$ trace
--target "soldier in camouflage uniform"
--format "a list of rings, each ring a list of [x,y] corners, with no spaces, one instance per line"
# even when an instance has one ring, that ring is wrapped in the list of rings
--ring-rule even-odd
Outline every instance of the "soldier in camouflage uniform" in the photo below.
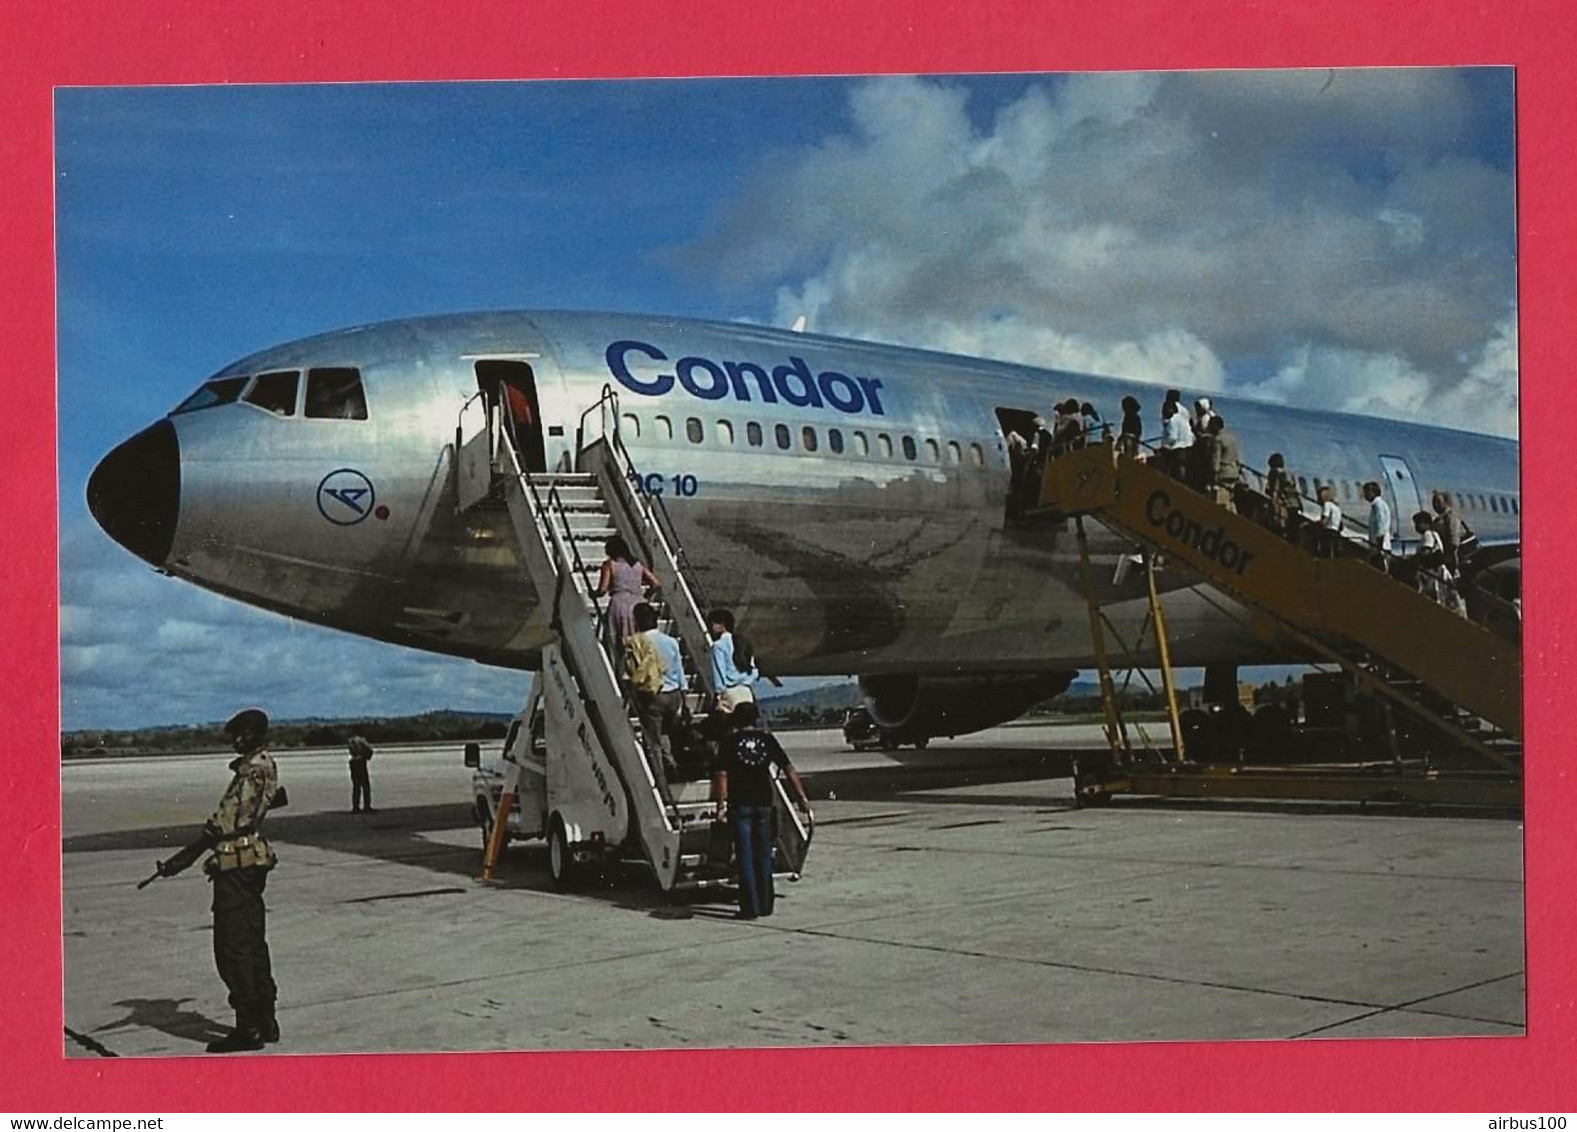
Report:
[[[238,755],[229,765],[234,775],[207,827],[215,848],[203,867],[213,883],[213,942],[217,971],[229,990],[229,1001],[236,1013],[235,1029],[226,1037],[207,1046],[209,1053],[256,1050],[280,1038],[275,1013],[276,991],[266,939],[266,910],[263,899],[268,874],[277,861],[273,850],[259,830],[279,786],[275,764],[265,748],[268,720],[265,713],[255,707],[238,713],[224,725]]]

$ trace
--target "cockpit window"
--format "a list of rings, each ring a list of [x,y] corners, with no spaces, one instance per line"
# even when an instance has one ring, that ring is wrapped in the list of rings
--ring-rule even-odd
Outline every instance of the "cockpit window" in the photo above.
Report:
[[[235,402],[250,379],[247,375],[212,380],[206,383],[173,410],[172,413],[190,412]]]
[[[298,371],[287,371],[260,374],[246,395],[244,401],[281,416],[291,416],[295,414],[299,376]]]
[[[307,418],[367,420],[367,409],[361,378],[358,369],[341,367],[312,368],[308,375],[304,414]]]

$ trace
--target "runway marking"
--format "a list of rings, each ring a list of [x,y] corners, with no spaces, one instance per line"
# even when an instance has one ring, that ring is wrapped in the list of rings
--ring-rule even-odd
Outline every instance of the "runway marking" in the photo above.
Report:
[[[871,814],[825,819],[818,819],[816,823],[817,827],[843,826],[891,820],[911,816],[914,812],[910,810],[898,810]]]
[[[118,1057],[119,1055],[88,1035],[80,1034],[68,1026],[63,1028],[66,1036],[89,1051],[104,1057]]]
[[[383,894],[349,899],[337,902],[341,904],[359,904],[393,900],[410,899],[431,896],[467,893],[468,889],[457,887],[447,887],[409,892]]]
[[[1331,1023],[1300,1033],[1291,1035],[1291,1039],[1300,1039],[1390,1013],[1409,1012],[1456,1020],[1471,1021],[1500,1026],[1522,1033],[1526,1033],[1526,1025],[1472,1015],[1449,1013],[1441,1010],[1415,1009],[1420,1004],[1440,998],[1515,978],[1525,972],[1519,970],[1509,974],[1482,980],[1394,1005],[1382,1007],[1351,1018]]]
[[[928,827],[933,831],[939,831],[982,826],[1003,824],[1003,818],[976,820],[939,825]]]
[[[761,924],[757,921],[758,928],[781,931],[789,935],[803,935],[847,943],[852,942],[909,950],[975,958],[1083,973],[1095,973],[1188,987],[1198,987],[1261,995],[1307,1002],[1373,1008],[1370,1014],[1358,1016],[1362,1018],[1406,1009],[1411,1003],[1394,1005],[1227,983],[1212,980],[1194,979],[1052,960],[1036,959],[928,944],[870,939],[815,929],[789,928],[774,924]],[[1460,1017],[1425,1011],[1416,1011],[1444,1017]],[[1324,1029],[1358,1020],[1349,1018]],[[1456,993],[1471,987],[1462,987],[1441,994]],[[1416,1000],[1422,1002],[1441,995],[1435,994]],[[1494,1020],[1470,1018],[1462,1020],[1490,1022]],[[1486,982],[1495,982],[1510,976],[1503,976]],[[1515,1028],[1514,1024],[1494,1023]]]
[[[1326,867],[1308,864],[1193,860],[1180,859],[1169,863],[1169,869],[1199,868],[1204,869],[1239,869],[1263,871],[1287,871],[1336,876],[1373,877],[1388,879],[1523,886],[1521,878],[1501,878]],[[1078,852],[1076,847],[1050,852],[1031,852],[934,845],[904,845],[900,846],[872,846],[890,852],[930,852],[1044,860],[1051,859],[1144,865],[1155,865],[1159,863],[1152,858]],[[1090,827],[1051,827],[1082,831]],[[943,826],[930,829],[958,828]]]

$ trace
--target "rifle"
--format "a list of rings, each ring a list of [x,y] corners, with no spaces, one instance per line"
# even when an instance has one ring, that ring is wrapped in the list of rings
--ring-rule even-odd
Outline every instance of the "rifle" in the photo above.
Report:
[[[209,824],[205,824],[199,836],[167,860],[157,861],[155,872],[136,886],[139,891],[157,879],[175,876],[186,870],[218,842],[220,831]]]
[[[169,859],[157,862],[155,872],[136,886],[139,891],[157,879],[172,877],[184,871],[218,843],[223,832],[211,823],[205,823],[200,835]],[[289,798],[283,785],[277,787],[270,799],[270,809],[280,809],[289,805]]]

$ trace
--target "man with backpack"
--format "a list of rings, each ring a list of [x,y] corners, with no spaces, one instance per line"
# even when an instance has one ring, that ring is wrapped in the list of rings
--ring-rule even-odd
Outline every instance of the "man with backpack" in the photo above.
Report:
[[[373,747],[368,740],[359,734],[350,736],[347,744],[349,757],[349,766],[352,785],[352,812],[361,812],[364,807],[367,813],[376,813],[372,803],[369,768],[368,764],[374,753]]]
[[[665,804],[673,805],[667,779],[668,765],[672,760],[671,734],[677,727],[682,708],[685,676],[679,642],[659,628],[657,613],[651,605],[643,602],[634,607],[633,616],[636,632],[625,638],[625,671],[642,729],[643,740],[654,779]]]

